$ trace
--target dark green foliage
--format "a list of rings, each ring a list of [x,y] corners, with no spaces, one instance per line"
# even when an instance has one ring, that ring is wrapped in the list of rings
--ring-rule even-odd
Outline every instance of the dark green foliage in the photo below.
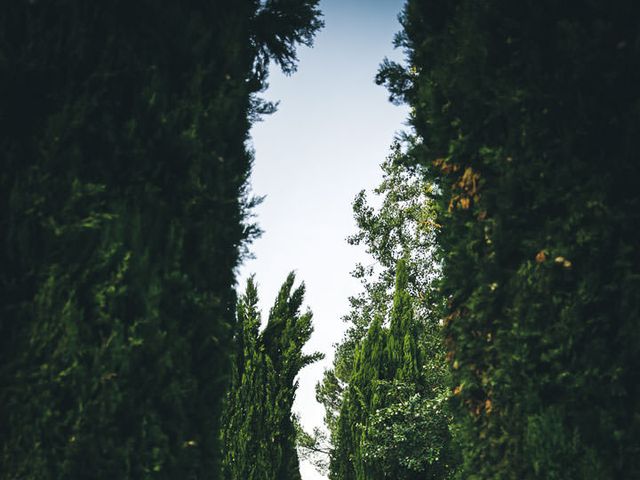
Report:
[[[252,202],[244,194],[251,158],[245,147],[251,117],[260,104],[253,95],[264,86],[267,57],[273,56],[288,72],[293,68],[295,42],[308,43],[318,27],[316,1],[269,2],[263,7],[257,1],[95,2],[61,1],[10,1],[0,11],[0,239],[0,478],[58,479],[65,478],[217,478],[219,412],[228,373],[229,342],[234,321],[234,269],[238,264],[241,245],[257,232],[245,219]],[[274,26],[266,19],[270,15],[281,20]]]
[[[303,285],[292,291],[294,277],[291,273],[281,288],[264,331],[259,333],[260,316],[257,310],[258,297],[256,287],[252,279],[248,281],[246,291],[238,305],[238,329],[234,340],[235,349],[230,390],[225,403],[222,437],[223,455],[223,478],[230,480],[259,480],[300,479],[298,458],[296,450],[296,425],[291,411],[298,383],[295,378],[304,367],[321,358],[320,354],[307,355],[302,353],[302,349],[313,331],[310,312],[300,314],[304,293]]]
[[[268,73],[268,66],[270,61],[274,61],[285,73],[290,74],[296,70],[297,57],[295,48],[291,48],[296,44],[311,45],[316,31],[323,26],[317,6],[319,0],[262,0],[252,28],[253,44],[258,51],[256,58],[256,71],[261,78]]]
[[[640,254],[636,244],[640,213],[638,142],[640,135],[640,4],[634,0],[513,2],[509,0],[408,0],[402,20],[405,29],[397,41],[408,50],[408,69],[386,62],[378,81],[387,82],[395,99],[407,101],[413,108],[411,121],[420,139],[410,156],[426,168],[441,190],[438,222],[442,225],[438,240],[443,252],[442,294],[448,301],[446,320],[447,345],[454,378],[457,427],[464,445],[464,479],[589,479],[640,478]]]

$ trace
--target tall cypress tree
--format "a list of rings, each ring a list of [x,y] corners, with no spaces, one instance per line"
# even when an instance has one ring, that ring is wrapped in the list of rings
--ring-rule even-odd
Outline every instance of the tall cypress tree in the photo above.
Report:
[[[392,153],[382,165],[383,180],[375,191],[382,199],[378,207],[371,206],[364,191],[356,197],[353,207],[359,231],[348,240],[352,243],[365,245],[379,268],[374,269],[358,264],[354,273],[364,286],[361,294],[350,299],[352,309],[345,318],[350,327],[337,349],[333,369],[327,371],[317,390],[318,400],[325,405],[327,426],[331,435],[330,478],[337,480],[356,478],[356,466],[361,478],[436,479],[451,478],[457,463],[457,449],[449,430],[451,419],[447,402],[449,396],[447,367],[442,342],[442,328],[439,323],[441,302],[434,292],[434,281],[438,278],[439,266],[434,260],[434,231],[437,225],[434,220],[433,187],[424,177],[420,168],[407,169],[408,158],[404,148],[418,140],[409,138],[406,145],[394,144]],[[361,408],[357,389],[362,378],[372,378],[369,372],[362,372],[364,342],[371,343],[371,334],[380,338],[377,350],[380,361],[375,378],[364,382],[375,394],[369,394],[366,408]]]
[[[252,159],[245,146],[252,116],[270,109],[254,96],[264,86],[270,58],[288,72],[295,68],[295,45],[310,42],[319,25],[315,0],[282,1],[233,0],[170,2],[93,2],[69,1],[7,3],[0,11],[0,149],[3,153],[0,177],[0,393],[0,478],[217,478],[219,405],[226,388],[230,335],[234,320],[234,273],[242,244],[256,232],[245,220],[249,205],[244,188]]]
[[[223,478],[227,480],[290,479],[300,479],[299,465],[296,447],[296,432],[292,411],[293,403],[298,384],[296,378],[302,368],[321,358],[321,354],[303,355],[302,349],[313,332],[311,312],[300,313],[304,295],[304,284],[293,290],[294,275],[290,274],[281,289],[269,316],[269,320],[263,332],[259,332],[260,318],[257,308],[257,291],[253,280],[249,279],[245,293],[238,305],[238,317],[239,323],[235,339],[235,351],[231,386],[225,404],[222,437],[223,455]]]
[[[393,379],[405,382],[418,382],[420,377],[419,367],[423,364],[418,347],[418,337],[411,296],[408,290],[408,276],[406,260],[402,260],[398,263],[396,275],[396,285],[390,318],[389,333],[386,348],[386,358],[385,367],[389,369]]]
[[[369,416],[379,403],[378,389],[380,380],[384,379],[385,365],[385,349],[387,332],[382,326],[382,319],[378,316],[372,322],[367,334],[361,343],[356,349],[354,362],[353,373],[344,396],[338,422],[339,429],[334,444],[330,468],[333,478],[347,479],[352,478],[359,480],[369,478],[366,464],[362,454],[362,443],[366,435],[366,429]]]
[[[362,449],[362,443],[366,437],[366,430],[370,414],[380,405],[379,392],[379,382],[384,379],[388,370],[386,363],[385,348],[387,341],[387,332],[382,326],[381,318],[377,317],[373,321],[366,336],[355,352],[354,371],[349,387],[352,391],[351,404],[347,406],[349,413],[348,417],[351,422],[353,444],[348,447],[355,474],[355,478],[359,480],[370,477]]]
[[[404,29],[397,41],[407,49],[409,68],[386,62],[378,79],[389,84],[393,98],[406,101],[413,107],[411,121],[422,140],[411,153],[440,187],[439,239],[443,252],[442,294],[448,301],[446,321],[448,355],[453,370],[458,429],[463,440],[465,463],[464,479],[583,479],[640,478],[640,327],[639,251],[636,247],[640,199],[635,182],[639,175],[640,106],[637,86],[640,82],[640,7],[637,1],[514,2],[507,0],[408,0],[402,19]]]
[[[348,479],[367,480],[391,478],[402,480],[434,479],[439,480],[451,478],[456,460],[449,430],[446,404],[447,396],[442,381],[436,381],[431,372],[425,371],[424,352],[419,344],[418,325],[414,316],[412,299],[408,291],[407,261],[401,259],[397,267],[395,293],[387,328],[383,326],[380,315],[373,320],[365,337],[356,349],[352,376],[346,388],[334,436],[331,466],[331,478],[341,480]]]

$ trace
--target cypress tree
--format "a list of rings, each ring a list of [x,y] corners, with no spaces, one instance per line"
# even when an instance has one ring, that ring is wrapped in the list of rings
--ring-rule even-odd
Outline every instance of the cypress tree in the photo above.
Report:
[[[339,412],[335,421],[335,425],[332,430],[332,447],[330,455],[329,472],[329,477],[333,480],[356,480],[356,473],[354,467],[354,451],[358,437],[354,437],[356,421],[351,415],[351,411],[354,401],[351,397],[352,393],[351,389],[347,388],[343,395]]]
[[[352,310],[345,318],[350,324],[344,339],[337,349],[333,369],[326,372],[323,382],[317,387],[317,398],[326,408],[326,422],[331,434],[330,477],[335,480],[359,478],[448,479],[454,474],[457,463],[457,447],[449,430],[451,419],[448,406],[448,377],[441,336],[439,296],[434,294],[434,280],[438,278],[439,266],[434,260],[434,205],[430,198],[434,189],[424,178],[420,168],[409,169],[406,165],[408,159],[400,144],[395,144],[391,155],[382,166],[384,177],[375,193],[383,195],[381,205],[375,209],[369,205],[365,193],[361,192],[354,202],[354,214],[360,230],[348,240],[352,243],[366,245],[379,270],[357,265],[354,275],[362,281],[365,290],[359,296],[350,298]],[[408,146],[417,140],[409,138]]]
[[[296,378],[302,368],[321,358],[321,354],[303,355],[302,349],[313,332],[311,312],[300,313],[304,295],[304,284],[293,291],[294,275],[290,274],[281,289],[269,316],[264,332],[259,333],[260,318],[257,308],[257,291],[252,278],[248,281],[246,291],[238,305],[238,328],[234,339],[235,347],[231,385],[225,404],[222,435],[223,451],[223,478],[228,480],[289,479],[300,479],[299,464],[296,448],[296,432],[292,409],[298,384]]]
[[[429,178],[439,185],[439,242],[443,251],[442,295],[448,303],[445,317],[448,355],[453,372],[457,429],[463,443],[465,467],[461,478],[494,479],[603,479],[640,477],[640,349],[637,229],[640,200],[635,181],[639,174],[640,107],[637,86],[640,82],[640,6],[634,0],[557,2],[408,0],[402,19],[404,29],[397,41],[407,49],[409,68],[386,62],[378,80],[389,85],[393,99],[406,101],[413,107],[411,121],[420,139],[411,156],[429,171]]]
[[[344,398],[339,422],[341,434],[337,437],[332,458],[331,469],[334,478],[352,478],[360,480],[368,477],[368,470],[363,457],[361,445],[366,436],[366,430],[368,419],[372,412],[379,405],[378,382],[384,378],[385,366],[385,359],[386,332],[382,325],[382,319],[378,316],[373,320],[366,336],[360,345],[356,348],[353,375],[349,383],[347,393]],[[340,471],[345,477],[335,477]]]
[[[250,205],[245,186],[252,157],[245,146],[252,116],[271,110],[254,95],[264,87],[270,59],[290,73],[295,67],[295,44],[310,42],[319,25],[315,0],[275,1],[102,2],[60,1],[11,2],[0,11],[0,148],[3,152],[0,179],[0,417],[0,478],[218,478],[220,402],[226,389],[230,337],[235,318],[234,270],[240,258],[240,246],[257,232],[245,219]]]
[[[406,260],[400,260],[397,267],[395,292],[388,327],[384,327],[380,316],[373,320],[366,336],[356,349],[352,376],[346,388],[338,420],[331,460],[331,478],[366,480],[393,478],[404,480],[432,479],[437,480],[451,478],[456,460],[448,425],[449,420],[446,409],[447,396],[442,381],[435,381],[433,374],[425,371],[422,349],[418,343],[418,326],[415,320],[411,296],[408,291],[408,278]]]
[[[396,286],[390,318],[389,333],[386,349],[387,361],[385,362],[386,366],[392,373],[394,379],[407,383],[419,381],[420,374],[419,369],[422,364],[417,343],[418,343],[417,325],[414,319],[414,314],[411,296],[408,290],[408,279],[407,264],[405,260],[401,260],[398,264],[396,274]]]

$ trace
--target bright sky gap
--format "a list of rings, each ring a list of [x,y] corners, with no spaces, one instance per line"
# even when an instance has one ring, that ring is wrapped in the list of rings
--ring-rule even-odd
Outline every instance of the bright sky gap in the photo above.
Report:
[[[340,339],[345,327],[340,318],[348,311],[348,297],[358,291],[359,285],[348,274],[358,261],[366,258],[365,252],[346,243],[346,237],[355,231],[350,202],[361,189],[373,189],[381,179],[380,164],[386,156],[397,132],[403,129],[408,112],[406,108],[390,105],[386,89],[374,84],[374,76],[383,57],[402,60],[402,53],[392,47],[393,37],[400,28],[397,18],[404,2],[400,0],[324,0],[320,4],[326,27],[318,34],[313,49],[299,48],[299,71],[288,78],[272,67],[268,90],[262,96],[268,100],[280,102],[278,111],[255,125],[251,133],[255,159],[251,182],[253,194],[266,197],[264,202],[255,209],[256,219],[264,233],[250,248],[256,258],[246,261],[240,270],[239,287],[242,291],[248,275],[255,274],[258,283],[264,322],[280,286],[289,271],[295,270],[298,282],[304,281],[307,287],[306,304],[313,311],[315,332],[305,350],[325,352],[326,359],[302,370],[294,411],[300,414],[304,427],[322,426],[323,409],[315,400],[315,385],[333,358],[333,344]],[[323,479],[309,464],[302,464],[303,480]]]

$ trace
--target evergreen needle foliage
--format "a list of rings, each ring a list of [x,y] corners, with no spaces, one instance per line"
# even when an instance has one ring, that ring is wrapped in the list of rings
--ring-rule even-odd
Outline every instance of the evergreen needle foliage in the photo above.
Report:
[[[401,480],[438,479],[450,478],[455,464],[455,452],[448,426],[449,419],[446,403],[448,397],[445,383],[441,379],[434,384],[435,376],[425,368],[424,351],[419,342],[418,324],[415,320],[411,297],[407,289],[408,283],[406,262],[402,260],[398,263],[394,296],[388,327],[383,326],[380,315],[374,318],[365,337],[356,349],[352,376],[344,393],[337,428],[334,435],[335,446],[332,453],[331,478],[340,479],[372,480],[393,478]]]
[[[447,356],[453,372],[456,424],[465,457],[460,479],[531,479],[640,479],[640,251],[637,247],[640,215],[638,140],[640,136],[640,4],[634,0],[599,1],[409,0],[401,18],[404,28],[397,41],[407,52],[408,68],[389,62],[383,64],[378,80],[388,85],[393,100],[406,101],[412,108],[411,122],[419,139],[410,155],[439,187],[438,235],[443,267],[441,293],[447,303],[445,318]]]
[[[219,479],[219,419],[229,371],[230,340],[235,319],[234,273],[244,245],[258,232],[246,219],[252,204],[245,191],[252,157],[246,147],[251,118],[270,109],[255,96],[264,86],[271,58],[288,72],[294,68],[296,43],[308,44],[320,25],[316,0],[266,1],[250,0],[126,1],[7,1],[0,10],[0,305],[0,479],[123,479],[128,478]]]
[[[450,430],[448,375],[438,319],[441,307],[432,285],[440,269],[434,261],[434,228],[433,187],[423,179],[421,169],[408,169],[400,144],[395,144],[388,160],[383,163],[383,182],[374,192],[383,197],[380,207],[372,208],[364,191],[354,200],[354,214],[360,230],[348,240],[354,244],[364,244],[375,262],[372,266],[357,265],[353,275],[363,281],[364,291],[351,299],[352,310],[345,318],[350,327],[337,349],[333,368],[327,371],[317,390],[318,400],[325,405],[327,425],[331,435],[329,475],[332,480],[408,479],[449,479],[457,466],[457,448]]]
[[[294,275],[290,274],[280,291],[263,332],[259,332],[260,316],[257,309],[258,297],[254,280],[249,278],[245,293],[238,303],[238,326],[235,338],[231,385],[225,404],[222,435],[223,457],[223,480],[290,480],[300,479],[299,465],[296,447],[296,422],[291,411],[298,384],[296,378],[301,369],[323,357],[319,354],[305,355],[301,351],[313,332],[311,312],[300,313],[304,292],[304,284],[293,290]]]

